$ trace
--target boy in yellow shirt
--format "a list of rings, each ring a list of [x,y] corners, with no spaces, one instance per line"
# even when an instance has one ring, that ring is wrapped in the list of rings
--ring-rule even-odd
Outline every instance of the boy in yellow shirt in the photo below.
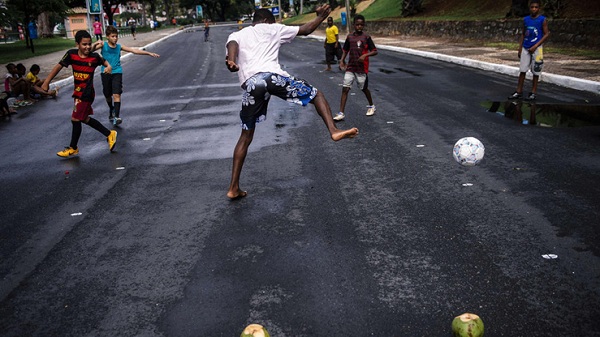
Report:
[[[39,65],[35,64],[30,67],[30,71],[26,74],[26,79],[31,85],[31,90],[35,93],[39,94],[46,97],[51,97],[56,98],[58,93],[58,89],[52,90],[47,91],[42,89],[41,86],[44,82],[44,80],[39,79],[38,74],[40,73],[40,69]]]
[[[338,61],[341,60],[342,50],[339,44],[338,36],[339,34],[338,28],[333,24],[333,18],[328,16],[327,22],[328,26],[325,31],[326,33],[326,37],[324,46],[326,53],[326,59],[327,67],[324,71],[331,71],[331,65],[334,60],[334,56]]]

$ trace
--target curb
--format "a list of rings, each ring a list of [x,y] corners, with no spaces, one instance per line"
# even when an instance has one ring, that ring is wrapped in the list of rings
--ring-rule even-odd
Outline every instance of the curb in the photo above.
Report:
[[[457,64],[468,67],[510,75],[515,77],[519,75],[519,68],[517,67],[503,65],[480,61],[459,57],[423,51],[416,50],[408,48],[384,45],[377,45],[378,49],[393,51],[406,54],[429,58],[451,63]],[[547,73],[543,73],[540,77],[540,82],[545,82],[577,90],[591,92],[595,94],[600,94],[600,82],[593,81],[566,76]],[[306,38],[311,38],[324,41],[324,37],[310,35]],[[531,73],[527,73],[527,77],[531,78]]]

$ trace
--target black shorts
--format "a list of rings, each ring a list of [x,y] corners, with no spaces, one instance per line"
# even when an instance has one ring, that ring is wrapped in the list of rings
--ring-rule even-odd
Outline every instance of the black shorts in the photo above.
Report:
[[[342,54],[342,50],[338,42],[338,48],[335,47],[335,43],[329,44],[331,43],[327,43],[325,48],[326,52],[326,59],[327,63],[332,63],[336,57],[338,61],[341,60]]]
[[[122,73],[109,74],[101,73],[101,77],[103,88],[103,95],[106,97],[110,97],[114,94],[122,94]]]

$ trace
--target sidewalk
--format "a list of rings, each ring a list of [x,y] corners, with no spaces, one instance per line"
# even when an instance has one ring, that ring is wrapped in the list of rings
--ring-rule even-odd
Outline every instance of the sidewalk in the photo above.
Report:
[[[488,70],[518,77],[518,60],[516,51],[497,48],[484,47],[476,45],[472,42],[459,42],[440,39],[426,39],[418,37],[396,36],[380,36],[374,35],[373,39],[378,49],[386,49],[459,64],[470,67]],[[547,53],[545,57],[544,71],[541,78],[541,82],[552,83],[562,86],[584,91],[600,94],[600,60],[593,60],[581,57]],[[128,47],[143,48],[182,30],[178,27],[143,33],[138,33],[135,41],[131,35],[119,37],[119,43]],[[33,64],[38,64],[41,68],[40,78],[44,78],[63,56],[65,51],[53,53],[21,60],[16,60],[12,63],[22,63],[28,68]],[[71,71],[64,69],[55,79],[52,85],[61,87],[70,83],[69,81],[59,81],[71,77]],[[308,37],[320,40],[324,40],[324,31],[318,30]]]
[[[373,35],[372,37],[378,49],[390,50],[425,57],[505,74],[517,77],[519,73],[518,67],[519,63],[516,50],[510,50],[499,48],[485,47],[477,45],[473,42],[458,42],[445,39],[435,39],[407,36],[383,36]],[[560,54],[544,53],[544,69],[540,79],[540,83],[550,83],[578,90],[591,92],[600,95],[600,61],[587,58]],[[314,31],[313,36],[320,40],[324,40],[324,31]],[[529,79],[532,73],[527,73]]]

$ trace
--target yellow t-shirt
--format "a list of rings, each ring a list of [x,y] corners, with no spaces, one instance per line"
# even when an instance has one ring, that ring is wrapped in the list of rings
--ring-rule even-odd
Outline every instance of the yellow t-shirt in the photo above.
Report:
[[[32,83],[36,84],[39,80],[39,78],[31,72],[28,72],[26,76],[26,79]]]
[[[326,29],[326,43],[334,43],[337,41],[336,36],[337,35],[339,34],[338,29],[334,24],[333,26],[329,27],[329,25]]]

